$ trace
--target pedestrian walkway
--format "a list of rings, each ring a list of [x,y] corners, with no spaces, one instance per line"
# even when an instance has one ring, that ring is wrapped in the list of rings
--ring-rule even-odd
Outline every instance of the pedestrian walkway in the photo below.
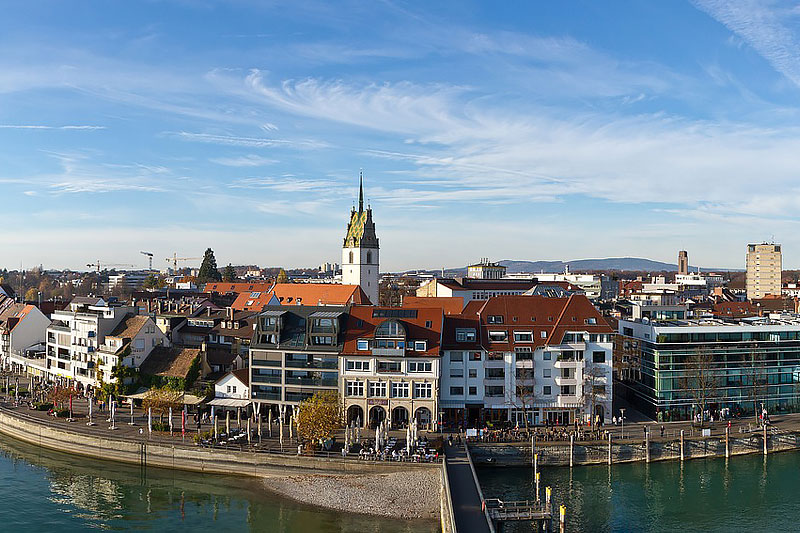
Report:
[[[456,532],[461,533],[488,533],[492,531],[482,507],[481,496],[470,466],[465,447],[461,445],[446,445],[446,464],[451,493],[451,497],[456,525]]]

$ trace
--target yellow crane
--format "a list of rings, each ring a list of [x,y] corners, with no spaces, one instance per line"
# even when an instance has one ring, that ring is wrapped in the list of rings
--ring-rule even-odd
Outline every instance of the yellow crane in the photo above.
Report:
[[[176,252],[171,258],[166,258],[166,262],[171,262],[173,265],[173,273],[177,272],[178,268],[178,261],[186,261],[201,260],[204,258],[198,257],[178,257]]]

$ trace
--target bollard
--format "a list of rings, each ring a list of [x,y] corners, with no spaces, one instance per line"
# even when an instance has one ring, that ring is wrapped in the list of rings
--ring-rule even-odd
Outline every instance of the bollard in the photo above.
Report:
[[[725,457],[728,458],[730,457],[730,451],[729,436],[730,438],[729,432],[730,428],[726,426],[725,431],[726,431],[725,438]]]
[[[650,447],[649,443],[650,433],[649,428],[648,428],[645,433],[645,446],[646,462],[649,463],[650,461]]]
[[[533,463],[534,475],[535,477],[538,473],[538,454],[534,454],[533,457]]]
[[[608,435],[608,457],[607,459],[608,465],[612,465],[612,437],[610,433]]]
[[[535,501],[538,503],[540,500],[540,474],[538,471],[535,476]]]
[[[546,495],[545,499],[546,511],[549,512],[551,504],[552,489],[548,486],[545,490],[545,495]]]
[[[683,463],[684,459],[684,431],[685,430],[681,429],[680,434],[680,459]]]
[[[574,433],[570,435],[570,451],[569,466],[573,468],[573,457],[574,437]]]
[[[565,533],[566,529],[566,509],[565,505],[561,505],[560,507],[559,522],[560,529],[560,533]]]
[[[766,424],[764,424],[763,429],[763,454],[766,456],[768,452],[767,437],[767,428]]]

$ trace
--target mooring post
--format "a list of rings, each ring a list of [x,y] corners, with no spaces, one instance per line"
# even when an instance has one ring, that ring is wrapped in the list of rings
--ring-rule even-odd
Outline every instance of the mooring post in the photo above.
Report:
[[[561,504],[560,508],[559,519],[560,533],[565,533],[566,529],[566,506]]]
[[[547,486],[545,490],[545,510],[548,514],[550,512],[551,504],[552,491],[551,487]]]
[[[767,437],[767,427],[765,423],[763,426],[763,454],[766,456],[768,452]]]
[[[535,476],[535,499],[537,503],[540,502],[540,474],[538,471]]]
[[[650,461],[650,433],[649,428],[646,428],[645,433],[645,446],[646,462],[649,463]]]
[[[730,432],[730,428],[726,426],[725,431],[726,431],[725,438],[725,457],[728,458],[730,457],[730,446],[729,442]]]
[[[538,454],[534,454],[533,459],[533,465],[534,475],[535,477],[538,473]]]
[[[607,459],[608,465],[612,465],[612,437],[610,432],[609,431],[608,438],[608,457]]]
[[[680,459],[683,463],[684,459],[684,431],[685,430],[681,429],[680,434]]]
[[[573,453],[574,443],[574,433],[570,434],[570,451],[569,466],[573,468],[573,459],[574,451]]]

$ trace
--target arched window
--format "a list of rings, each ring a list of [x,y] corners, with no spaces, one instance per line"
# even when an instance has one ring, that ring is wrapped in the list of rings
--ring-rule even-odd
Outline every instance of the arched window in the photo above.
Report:
[[[372,262],[372,255],[371,251],[368,251],[367,254],[366,258],[366,262],[367,264],[371,264]]]
[[[376,338],[385,337],[406,337],[406,332],[402,324],[395,320],[386,320],[377,327],[374,335]]]
[[[354,257],[353,251],[350,251],[349,254],[349,263],[353,265]]]

